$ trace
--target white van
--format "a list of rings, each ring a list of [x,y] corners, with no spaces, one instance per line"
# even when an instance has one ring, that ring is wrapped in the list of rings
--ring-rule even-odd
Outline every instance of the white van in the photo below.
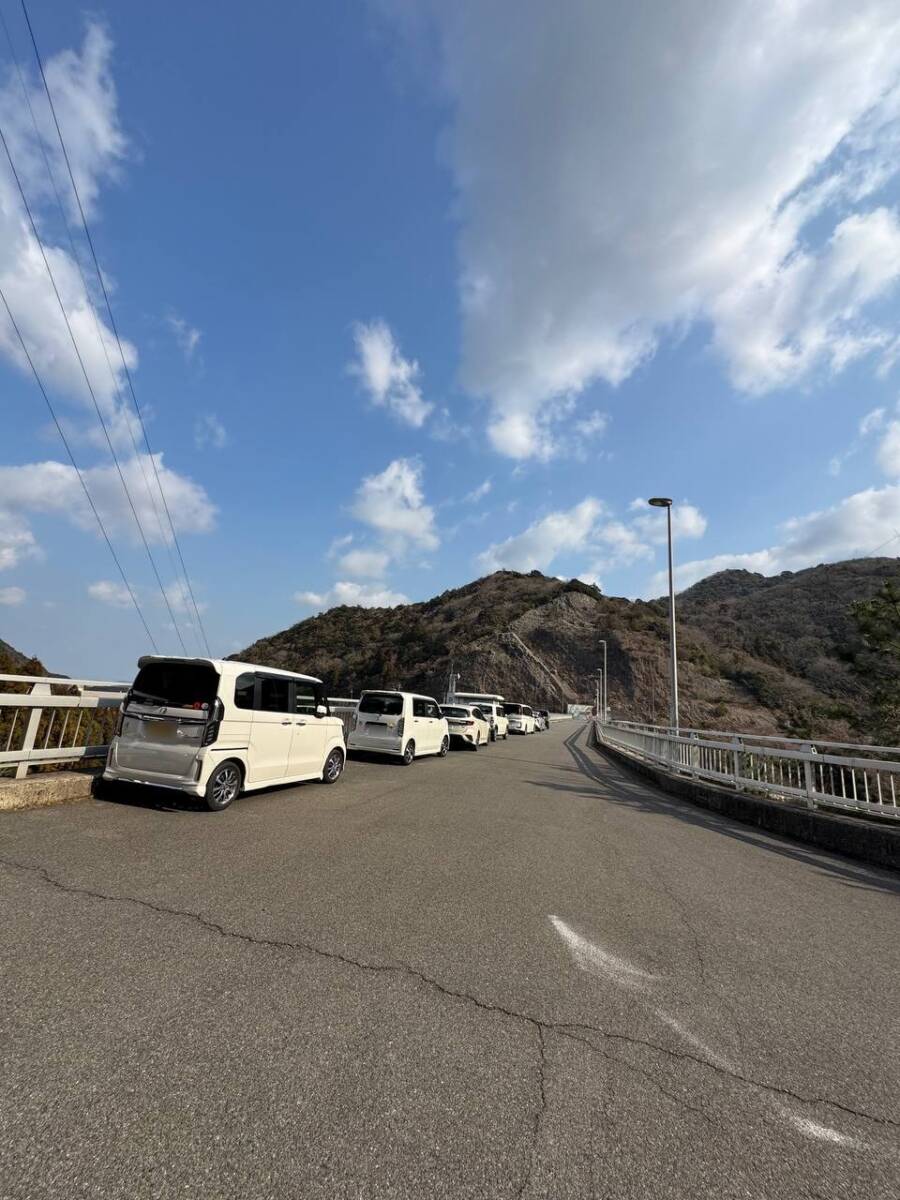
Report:
[[[171,788],[205,799],[208,809],[220,812],[243,791],[313,779],[335,784],[342,774],[346,756],[342,722],[330,714],[322,681],[313,677],[236,661],[154,656],[139,659],[139,672],[124,700],[102,778],[106,781],[121,781]]]
[[[386,754],[400,757],[405,765],[411,764],[414,758],[432,754],[444,757],[448,752],[450,741],[447,722],[434,698],[404,692],[373,690],[363,692],[359,701],[355,726],[348,737],[347,745],[349,750]]]
[[[535,718],[532,708],[526,705],[506,702],[504,706],[508,720],[509,733],[531,734],[536,732]]]
[[[448,704],[476,705],[488,719],[490,730],[490,737],[492,741],[504,739],[508,736],[508,722],[504,707],[504,699],[502,695],[454,692],[452,696],[446,700]]]

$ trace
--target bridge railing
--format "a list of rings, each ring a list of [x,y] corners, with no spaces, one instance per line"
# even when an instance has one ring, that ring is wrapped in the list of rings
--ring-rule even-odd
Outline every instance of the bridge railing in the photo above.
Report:
[[[623,721],[611,722],[593,721],[599,742],[661,767],[669,773],[723,784],[741,791],[761,793],[778,800],[800,802],[808,806],[900,819],[900,748],[842,743],[820,740],[811,741],[725,731],[665,727]]]
[[[115,715],[130,684],[118,682],[0,674],[0,775],[11,773],[17,778],[23,778],[32,766],[51,764],[69,764],[105,756],[115,722]]]

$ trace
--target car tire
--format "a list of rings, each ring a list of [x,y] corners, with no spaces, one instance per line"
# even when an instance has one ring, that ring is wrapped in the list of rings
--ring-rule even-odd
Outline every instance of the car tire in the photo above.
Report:
[[[438,754],[439,757],[443,758],[447,756],[450,746],[450,741],[449,736],[445,736],[441,744]]]
[[[479,741],[476,736],[476,741],[471,744],[471,748],[473,752],[477,752],[479,748]]]
[[[240,794],[243,782],[240,766],[232,760],[227,760],[216,767],[208,779],[205,792],[205,802],[208,809],[215,812],[224,811]]]
[[[330,785],[335,784],[340,778],[343,772],[345,762],[344,755],[340,749],[334,748],[327,757],[323,768],[322,779],[322,783]]]
[[[405,746],[401,760],[402,766],[410,766],[414,762],[415,756],[415,744],[413,740],[410,740]]]

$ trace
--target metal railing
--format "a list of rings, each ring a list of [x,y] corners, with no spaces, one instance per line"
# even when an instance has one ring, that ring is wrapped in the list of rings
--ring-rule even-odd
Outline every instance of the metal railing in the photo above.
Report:
[[[605,722],[593,720],[598,741],[640,759],[654,763],[670,773],[732,786],[739,791],[760,793],[781,801],[798,801],[810,808],[819,807],[900,819],[900,748],[820,741],[805,741],[774,736],[684,728],[679,729],[628,722]]]
[[[16,778],[23,778],[32,766],[48,764],[63,764],[104,757],[108,749],[108,740],[114,724],[113,711],[117,710],[130,684],[117,682],[0,674],[0,776],[11,770]],[[23,692],[12,692],[10,684],[29,688]]]

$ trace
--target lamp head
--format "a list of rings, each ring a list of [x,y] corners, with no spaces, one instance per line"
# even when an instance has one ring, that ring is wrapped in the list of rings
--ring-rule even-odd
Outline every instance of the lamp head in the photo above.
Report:
[[[665,508],[671,507],[673,502],[671,498],[659,497],[650,498],[648,502],[650,506]]]

